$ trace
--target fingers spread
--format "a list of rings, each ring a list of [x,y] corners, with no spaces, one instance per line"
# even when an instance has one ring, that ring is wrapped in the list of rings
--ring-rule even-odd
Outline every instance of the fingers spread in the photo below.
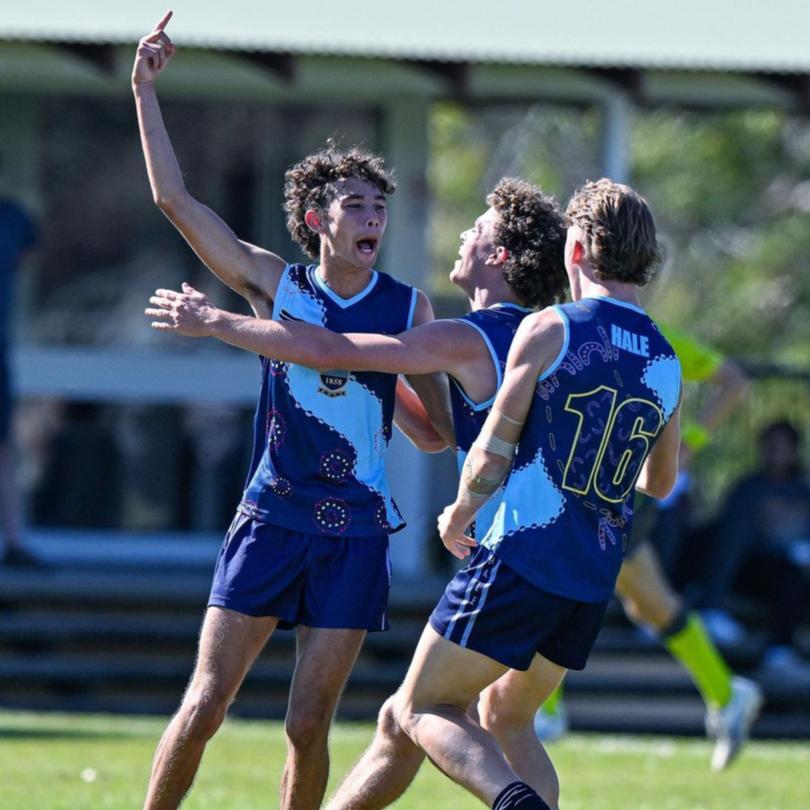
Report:
[[[144,311],[146,316],[154,318],[167,319],[172,317],[172,313],[168,310],[164,309],[158,309],[148,308]]]

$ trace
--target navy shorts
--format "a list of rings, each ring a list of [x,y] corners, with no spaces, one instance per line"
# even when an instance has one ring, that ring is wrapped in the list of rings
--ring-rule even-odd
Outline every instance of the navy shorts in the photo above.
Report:
[[[0,443],[4,443],[9,438],[11,427],[11,417],[13,408],[8,360],[4,351],[0,348]]]
[[[486,548],[479,546],[472,555],[470,563],[451,580],[430,618],[430,623],[434,630],[448,640],[473,650],[516,670],[528,670],[536,653],[562,667],[577,670],[583,669],[601,626],[608,602],[594,603],[580,602],[550,593],[528,582]]]
[[[387,630],[389,625],[387,607],[391,570],[387,535],[348,538],[308,534],[267,524],[237,513],[218,555],[208,604],[256,617],[278,616],[280,629],[300,625],[322,628],[364,629],[371,631]]]

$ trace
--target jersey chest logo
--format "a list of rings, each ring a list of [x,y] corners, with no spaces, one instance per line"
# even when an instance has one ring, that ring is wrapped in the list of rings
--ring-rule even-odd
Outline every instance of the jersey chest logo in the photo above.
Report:
[[[335,370],[331,370],[320,374],[320,384],[317,392],[330,397],[346,396],[350,375],[349,371]]]

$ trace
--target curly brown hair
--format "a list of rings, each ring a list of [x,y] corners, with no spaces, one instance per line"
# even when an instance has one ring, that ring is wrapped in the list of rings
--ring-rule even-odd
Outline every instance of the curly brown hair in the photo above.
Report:
[[[655,222],[646,200],[631,187],[603,178],[594,182],[588,182],[575,192],[566,208],[566,219],[582,228],[585,236],[586,257],[593,267],[597,280],[612,280],[644,286],[652,279],[662,258],[662,251],[656,236]]]
[[[284,209],[287,214],[287,227],[292,237],[311,258],[318,258],[320,250],[320,237],[305,224],[306,211],[312,209],[324,212],[337,194],[336,181],[356,177],[378,187],[383,194],[391,195],[396,187],[393,174],[386,169],[383,158],[357,147],[341,150],[331,138],[322,149],[309,155],[291,167],[285,174],[285,196]]]
[[[505,248],[509,254],[504,264],[504,278],[523,304],[534,307],[544,307],[564,299],[567,287],[567,277],[564,265],[564,250],[566,231],[563,215],[556,199],[533,184],[516,178],[502,178],[487,197],[487,202],[498,215],[494,236],[494,243]]]

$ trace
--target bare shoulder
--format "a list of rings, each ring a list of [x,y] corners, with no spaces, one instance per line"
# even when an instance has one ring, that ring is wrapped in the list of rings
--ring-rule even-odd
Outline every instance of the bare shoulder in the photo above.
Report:
[[[529,344],[556,340],[562,341],[564,337],[565,327],[561,316],[553,307],[548,307],[540,311],[527,315],[521,323],[516,334],[516,341],[520,340],[524,344]]]
[[[416,305],[414,311],[413,322],[413,326],[417,326],[434,320],[434,314],[432,306],[428,297],[421,289],[414,288],[416,295]]]
[[[538,374],[552,367],[557,359],[565,341],[565,326],[559,313],[551,307],[525,317],[518,329],[509,354],[508,368],[520,367]]]

